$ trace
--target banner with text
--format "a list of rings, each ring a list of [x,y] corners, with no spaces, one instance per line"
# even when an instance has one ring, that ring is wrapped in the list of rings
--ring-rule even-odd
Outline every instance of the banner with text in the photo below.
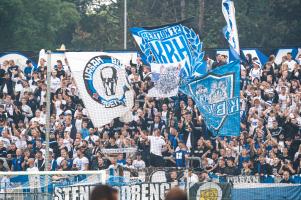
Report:
[[[179,73],[181,78],[186,78],[193,77],[196,70],[199,73],[206,73],[206,65],[203,65],[204,52],[202,52],[202,43],[200,40],[198,35],[191,29],[179,23],[174,24],[170,24],[159,27],[149,28],[141,28],[137,27],[131,28],[132,34],[142,53],[142,59],[146,62],[152,66],[152,69],[164,66],[165,70],[159,70],[162,77],[166,77],[166,68],[170,68],[168,66],[177,67],[182,62]],[[170,96],[170,93],[166,94],[159,95],[167,97]],[[162,65],[155,66],[157,67],[151,65],[154,63]],[[202,70],[198,69],[200,68],[205,68]]]

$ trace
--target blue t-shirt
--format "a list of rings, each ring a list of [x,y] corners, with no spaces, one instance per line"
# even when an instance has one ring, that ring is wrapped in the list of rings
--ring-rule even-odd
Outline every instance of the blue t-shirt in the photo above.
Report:
[[[24,69],[24,73],[27,78],[27,80],[31,79],[29,77],[29,74],[30,76],[33,70],[33,67],[26,66]]]
[[[81,128],[81,132],[80,130],[82,137],[82,139],[85,139],[88,135],[89,137],[89,130],[87,128],[83,128],[82,130]]]
[[[120,160],[117,160],[117,164],[122,165],[126,165],[126,160],[124,159]]]
[[[18,158],[14,158],[12,161],[12,165],[13,171],[22,171],[22,165],[21,165],[24,159],[22,158],[24,157],[16,157]]]
[[[175,152],[174,155],[176,163],[176,166],[179,167],[185,167],[186,165],[185,155],[186,155],[189,153],[185,150],[179,150]]]

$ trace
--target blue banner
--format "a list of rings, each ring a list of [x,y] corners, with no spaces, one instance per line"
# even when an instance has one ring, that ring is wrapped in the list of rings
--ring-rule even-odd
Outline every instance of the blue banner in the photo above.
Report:
[[[200,40],[198,35],[191,29],[181,24],[177,23],[175,24],[171,24],[165,25],[161,27],[149,28],[143,28],[135,27],[130,29],[134,38],[140,49],[142,53],[142,59],[149,64],[153,63],[162,64],[167,64],[183,62],[185,64],[181,67],[180,76],[183,77],[192,77],[195,71],[198,71],[198,73],[206,72],[206,69],[200,71],[199,67],[204,68],[203,62],[204,52],[202,52],[202,43]]]
[[[190,93],[196,104],[199,110],[205,121],[207,127],[214,135],[225,136],[239,136],[240,132],[240,65],[239,60],[231,63],[214,69],[209,73],[205,75],[190,82],[188,85]]]

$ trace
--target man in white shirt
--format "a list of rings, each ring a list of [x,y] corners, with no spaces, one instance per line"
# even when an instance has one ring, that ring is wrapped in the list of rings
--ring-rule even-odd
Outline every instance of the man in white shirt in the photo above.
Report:
[[[80,171],[87,171],[89,166],[89,161],[84,155],[81,149],[79,148],[77,151],[77,156],[73,161],[73,168],[74,168]]]
[[[60,86],[61,85],[61,81],[60,78],[57,77],[57,71],[55,70],[54,69],[51,73],[51,83],[50,90],[51,88],[51,93],[55,93]]]
[[[159,134],[161,133],[159,129],[155,129],[153,135],[154,136],[147,136],[142,132],[140,131],[143,139],[148,139],[150,142],[150,162],[151,166],[156,167],[162,167],[164,164],[164,160],[162,154],[162,149],[166,144],[164,138]]]
[[[35,171],[39,171],[39,170],[35,165],[35,160],[33,158],[29,158],[27,163],[28,165],[28,169],[27,167],[26,171],[31,171],[31,172]]]
[[[136,158],[133,162],[132,166],[136,169],[142,169],[146,167],[145,164],[145,162],[141,159],[141,155],[142,154],[138,153]]]
[[[30,121],[31,123],[36,122],[38,122],[39,125],[45,125],[46,123],[46,119],[45,117],[41,115],[41,111],[40,110],[36,110],[35,114],[35,118],[34,116]]]
[[[291,72],[294,70],[296,64],[297,64],[295,60],[292,59],[292,56],[290,52],[288,53],[287,54],[287,61],[286,61],[283,63],[288,65],[288,69],[290,73]]]

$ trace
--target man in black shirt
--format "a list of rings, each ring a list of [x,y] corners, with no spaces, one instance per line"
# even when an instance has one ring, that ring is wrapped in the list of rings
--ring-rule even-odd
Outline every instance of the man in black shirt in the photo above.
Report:
[[[45,167],[45,161],[42,155],[42,153],[39,149],[36,154],[35,166],[40,170],[38,171],[44,171]]]
[[[66,74],[63,68],[62,61],[61,60],[57,60],[57,67],[56,72],[57,70],[57,75],[56,76],[62,80],[62,77],[63,79],[66,75]]]
[[[259,176],[268,175],[272,175],[272,169],[270,165],[266,163],[265,158],[264,156],[261,156],[260,155],[259,160],[255,165],[254,167],[255,175],[261,175]]]
[[[213,171],[215,173],[220,176],[224,175],[225,173],[225,167],[226,169],[225,160],[222,158],[220,158],[218,162],[218,164]]]
[[[216,57],[216,61],[214,61],[212,65],[212,69],[213,69],[226,64],[223,60],[222,55],[221,54],[217,54]]]
[[[228,160],[227,158],[227,166],[224,171],[225,174],[228,175],[234,176],[239,175],[239,171],[235,165],[234,163],[234,159],[233,158],[229,158]]]

